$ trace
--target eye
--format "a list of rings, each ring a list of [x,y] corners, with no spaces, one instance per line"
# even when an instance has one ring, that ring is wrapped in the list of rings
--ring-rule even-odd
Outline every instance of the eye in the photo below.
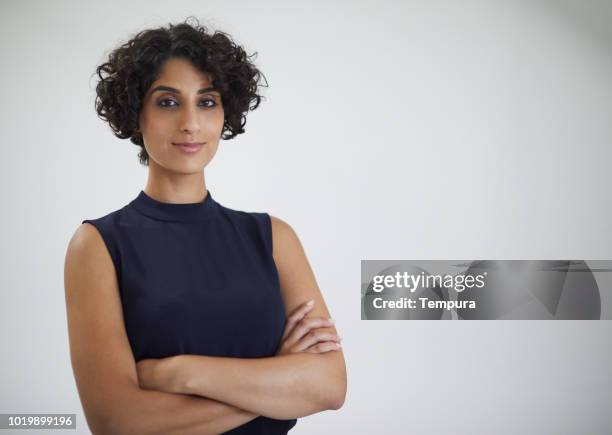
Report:
[[[167,98],[165,98],[158,101],[157,104],[160,107],[166,108],[173,107],[174,107],[179,104],[173,99]],[[217,104],[215,100],[211,98],[209,98],[201,100],[200,105],[204,107],[211,108],[215,107]]]
[[[162,99],[157,102],[157,105],[160,107],[174,107],[174,104],[165,104],[168,103],[176,103],[176,101],[175,100],[166,98],[167,99]]]
[[[204,106],[206,107],[211,107],[211,108],[216,106],[217,104],[215,100],[213,99],[207,98],[209,99],[204,99],[200,102],[205,103]]]

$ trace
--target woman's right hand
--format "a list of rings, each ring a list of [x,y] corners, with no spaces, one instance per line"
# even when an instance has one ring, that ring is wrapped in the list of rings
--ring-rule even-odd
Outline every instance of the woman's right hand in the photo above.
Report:
[[[341,339],[338,335],[332,332],[322,330],[331,327],[334,323],[330,319],[323,317],[314,317],[306,318],[307,313],[311,311],[314,305],[313,301],[305,303],[296,309],[288,318],[280,346],[276,354],[276,356],[302,352],[315,353],[323,353],[334,350],[339,350],[341,347],[340,343]]]

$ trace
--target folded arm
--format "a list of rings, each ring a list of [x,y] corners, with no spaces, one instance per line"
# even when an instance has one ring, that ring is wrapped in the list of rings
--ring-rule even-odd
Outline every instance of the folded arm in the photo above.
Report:
[[[113,394],[104,406],[100,406],[97,410],[96,418],[91,410],[87,413],[92,433],[106,435],[138,434],[147,435],[199,435],[223,433],[240,426],[258,417],[258,415],[221,402],[201,397],[142,390],[135,386],[120,389],[115,385]],[[99,389],[96,394],[100,394]]]
[[[271,418],[280,419],[298,418],[329,409],[339,409],[344,399],[343,366],[338,362],[343,359],[339,351],[318,354],[306,353],[297,353],[272,357],[247,359],[193,355],[180,355],[170,358],[158,367],[162,372],[158,371],[159,384],[148,386],[157,389],[169,388],[174,392],[201,396],[221,401],[251,412]],[[162,379],[171,380],[163,384]]]

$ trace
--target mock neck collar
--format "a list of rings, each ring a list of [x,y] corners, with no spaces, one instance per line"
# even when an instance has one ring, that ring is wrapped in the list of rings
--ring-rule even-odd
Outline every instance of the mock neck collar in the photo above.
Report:
[[[195,203],[168,203],[159,201],[151,197],[141,190],[137,197],[129,203],[140,212],[145,215],[155,219],[167,221],[196,222],[211,218],[217,211],[218,205],[213,199],[209,190],[207,190],[207,194],[203,201]]]

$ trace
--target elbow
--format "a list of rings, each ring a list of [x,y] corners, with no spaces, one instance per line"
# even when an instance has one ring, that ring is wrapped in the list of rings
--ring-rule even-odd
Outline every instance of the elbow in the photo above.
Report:
[[[346,389],[342,389],[333,395],[328,406],[329,411],[330,410],[338,410],[344,405],[346,394]]]
[[[119,435],[125,433],[124,424],[119,422],[115,419],[111,418],[102,418],[88,421],[88,425],[92,435]]]
[[[341,363],[337,363],[327,378],[326,384],[328,387],[326,397],[326,410],[339,410],[344,404],[347,391],[347,374],[346,367],[343,361]]]
[[[114,425],[109,424],[106,419],[98,418],[94,419],[90,418],[86,418],[88,427],[92,434],[93,435],[109,435],[115,432],[116,434]]]
[[[328,393],[327,410],[339,410],[344,404],[346,396],[347,389],[347,385],[346,374],[340,377],[336,382],[329,383],[334,388]]]
[[[100,431],[98,432],[92,432],[93,435],[147,435],[160,434],[157,430],[153,431],[149,424],[139,415],[136,414],[126,406],[121,409],[117,409],[110,415],[99,425]]]
[[[345,399],[343,395],[342,397],[333,402],[331,408],[329,409],[334,410],[338,410],[343,406]]]
[[[116,386],[113,391],[98,389],[97,396],[91,395],[87,395],[87,400],[82,396],[83,409],[88,427],[93,435],[138,435],[144,433],[140,418],[136,418],[134,410],[139,408],[132,405],[141,400],[140,391],[137,387],[132,384]]]
[[[126,434],[135,435],[141,433],[140,429],[132,422],[126,420],[126,415],[119,413],[117,408],[113,408],[98,416],[87,418],[87,422],[92,435],[122,435]]]
[[[133,426],[128,425],[122,422],[110,420],[110,421],[99,424],[95,427],[90,426],[91,431],[93,435],[121,435],[128,434],[133,435],[141,433]]]
[[[99,409],[93,409],[92,404],[83,403],[83,407],[86,423],[88,428],[93,435],[108,435],[113,433],[113,426],[109,424],[108,411]]]

